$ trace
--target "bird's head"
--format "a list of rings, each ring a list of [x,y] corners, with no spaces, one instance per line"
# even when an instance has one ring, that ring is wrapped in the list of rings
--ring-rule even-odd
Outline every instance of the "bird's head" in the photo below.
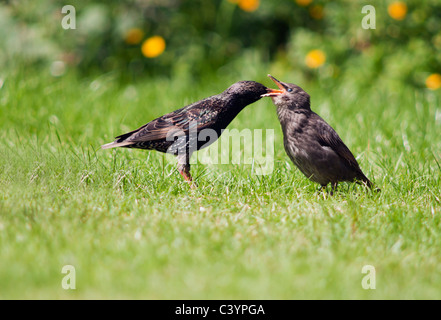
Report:
[[[269,77],[275,82],[279,89],[269,89],[269,92],[262,95],[261,97],[271,97],[275,105],[282,108],[295,109],[310,109],[310,98],[309,94],[305,92],[302,88],[294,84],[281,82],[268,74],[268,78]]]
[[[222,94],[223,98],[229,99],[244,106],[255,102],[261,98],[265,94],[271,92],[272,89],[270,89],[259,83],[254,81],[240,81],[235,83],[225,90]]]

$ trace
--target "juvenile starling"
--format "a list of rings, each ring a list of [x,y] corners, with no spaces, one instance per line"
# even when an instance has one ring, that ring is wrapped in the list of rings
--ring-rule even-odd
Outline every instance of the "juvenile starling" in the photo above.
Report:
[[[345,181],[363,183],[372,189],[372,183],[363,173],[354,156],[338,135],[335,130],[318,115],[310,109],[310,96],[301,88],[294,84],[284,83],[268,75],[277,85],[279,89],[262,95],[264,97],[271,97],[277,108],[277,112],[284,136],[284,147],[291,160],[307,178],[314,182],[319,183],[324,189],[330,182],[334,191],[339,181]]]
[[[162,116],[133,131],[117,136],[114,142],[103,145],[103,149],[118,147],[145,149],[174,154],[178,159],[178,170],[187,182],[192,182],[190,171],[190,158],[193,152],[206,147],[216,141],[223,131],[237,115],[246,106],[259,100],[263,94],[274,91],[257,82],[251,81],[239,81],[221,93],[207,98]]]

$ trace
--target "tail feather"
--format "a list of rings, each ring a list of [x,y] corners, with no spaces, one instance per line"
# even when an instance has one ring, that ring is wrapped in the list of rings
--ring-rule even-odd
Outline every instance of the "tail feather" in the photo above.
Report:
[[[122,147],[134,144],[134,142],[129,141],[125,141],[119,142],[115,141],[101,146],[102,149],[106,149],[118,147]]]

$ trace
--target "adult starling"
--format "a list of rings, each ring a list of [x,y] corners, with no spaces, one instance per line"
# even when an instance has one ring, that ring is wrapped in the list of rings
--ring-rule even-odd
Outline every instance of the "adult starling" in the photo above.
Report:
[[[221,93],[207,98],[162,116],[133,131],[117,136],[114,142],[103,145],[103,149],[118,147],[145,149],[174,154],[178,160],[178,170],[187,182],[192,182],[190,171],[190,158],[193,152],[206,147],[216,141],[223,131],[237,115],[246,106],[259,100],[263,94],[274,91],[257,82],[251,81],[239,81]]]
[[[330,182],[334,191],[339,181],[355,181],[366,185],[372,189],[372,183],[363,173],[354,156],[338,135],[335,130],[318,115],[310,109],[310,95],[297,85],[282,82],[268,75],[277,85],[279,89],[262,95],[271,98],[277,107],[277,112],[284,136],[284,147],[291,160],[307,178],[314,182],[319,183],[324,189]]]

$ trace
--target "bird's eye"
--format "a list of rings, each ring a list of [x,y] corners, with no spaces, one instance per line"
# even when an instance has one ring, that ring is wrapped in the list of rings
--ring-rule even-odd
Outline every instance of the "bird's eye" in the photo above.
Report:
[[[288,88],[287,91],[288,92],[292,92],[294,90],[292,88]]]

